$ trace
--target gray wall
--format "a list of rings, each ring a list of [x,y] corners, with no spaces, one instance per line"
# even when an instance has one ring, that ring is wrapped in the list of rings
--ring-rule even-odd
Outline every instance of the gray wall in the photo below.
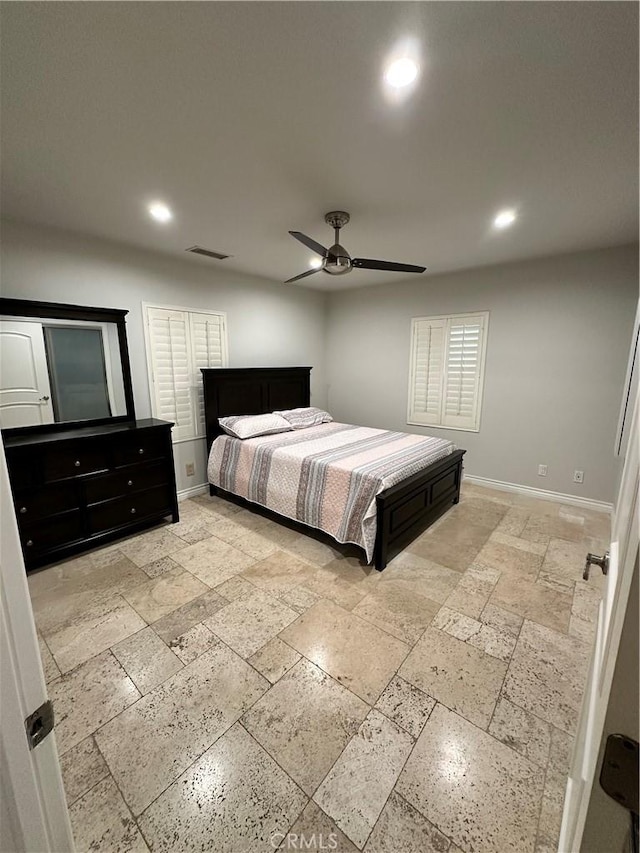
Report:
[[[329,411],[341,421],[447,437],[466,450],[465,466],[467,474],[604,501],[612,501],[615,478],[613,447],[638,292],[637,245],[433,276],[423,276],[378,287],[329,294],[327,326],[327,367],[329,378]],[[406,426],[411,317],[490,310],[490,317],[482,419],[479,433]],[[572,482],[574,469],[585,470],[583,485]],[[536,475],[540,462],[549,465],[546,479]]]
[[[4,296],[126,308],[137,416],[146,418],[151,413],[141,309],[142,301],[227,312],[230,366],[312,365],[312,403],[329,408],[338,420],[388,428],[444,435],[467,449],[466,470],[469,474],[606,501],[613,500],[615,473],[612,451],[638,289],[637,245],[466,271],[434,277],[418,277],[379,287],[323,294],[233,273],[223,262],[200,263],[143,251],[81,235],[5,222],[2,231],[2,292]],[[491,311],[481,429],[479,433],[406,426],[410,318],[414,316],[487,310]],[[179,490],[205,482],[205,444],[199,441],[174,445]],[[586,471],[583,486],[571,482],[575,468]],[[539,462],[549,465],[546,479],[536,476]],[[195,461],[196,476],[186,477],[185,463]]]
[[[226,311],[228,324],[229,363],[230,367],[312,365],[312,403],[326,407],[326,377],[324,365],[325,296],[319,293],[233,273],[221,262],[178,259],[51,229],[35,228],[7,221],[2,224],[2,296],[129,309],[127,326],[137,418],[149,417],[151,413],[141,305],[143,301],[176,306]],[[174,445],[179,490],[206,483],[206,452],[204,439]],[[189,460],[196,463],[195,475],[187,478],[184,467]]]

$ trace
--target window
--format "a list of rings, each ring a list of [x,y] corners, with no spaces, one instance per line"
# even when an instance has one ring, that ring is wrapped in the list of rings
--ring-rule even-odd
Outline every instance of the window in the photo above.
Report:
[[[173,437],[174,441],[186,440],[205,436],[203,385],[200,367],[227,367],[226,315],[222,313],[213,313],[148,305],[144,305],[145,329],[153,416],[174,422]]]
[[[440,316],[412,319],[411,353],[408,412],[407,422],[414,425],[435,426],[472,431],[479,431],[489,312],[482,312],[465,315]]]

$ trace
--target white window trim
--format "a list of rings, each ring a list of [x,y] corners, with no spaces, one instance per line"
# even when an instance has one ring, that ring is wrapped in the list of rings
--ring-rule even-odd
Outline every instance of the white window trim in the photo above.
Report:
[[[409,379],[407,417],[407,425],[467,432],[480,432],[484,387],[487,343],[490,311],[467,312],[456,314],[420,316],[411,319],[411,330],[409,364]],[[477,400],[474,427],[453,426],[448,424],[430,422],[425,419],[416,421],[414,408],[415,402],[415,382],[416,364],[415,353],[417,325],[421,322],[428,321],[442,321],[461,320],[468,318],[483,318],[483,325],[482,344],[480,348],[480,356]],[[441,395],[441,407],[446,387],[446,369],[449,341],[449,337],[447,333],[444,343],[444,354],[442,370]]]
[[[141,304],[147,366],[147,374],[149,385],[149,392],[151,412],[154,418],[162,417],[157,413],[155,387],[155,383],[149,326],[148,309],[155,309],[182,312],[188,315],[196,314],[209,315],[216,315],[220,317],[222,326],[221,343],[222,367],[228,367],[228,329],[226,312],[213,309],[197,308],[156,303],[143,301]],[[204,433],[195,433],[190,436],[172,437],[172,444],[197,441],[206,439]],[[194,419],[194,424],[197,417],[196,405],[192,399]],[[188,352],[192,355],[192,343],[189,339]]]

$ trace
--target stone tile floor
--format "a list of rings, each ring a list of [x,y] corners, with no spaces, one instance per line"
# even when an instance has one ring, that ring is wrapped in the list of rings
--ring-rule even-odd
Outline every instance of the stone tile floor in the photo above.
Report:
[[[181,520],[30,575],[29,582],[47,680],[57,716],[56,735],[78,851],[207,851],[245,853],[274,850],[326,849],[372,853],[544,852],[556,850],[568,763],[586,677],[600,593],[597,575],[586,585],[580,576],[586,551],[607,547],[608,516],[465,484],[460,502],[378,574],[346,549],[216,498],[202,496],[181,503]]]

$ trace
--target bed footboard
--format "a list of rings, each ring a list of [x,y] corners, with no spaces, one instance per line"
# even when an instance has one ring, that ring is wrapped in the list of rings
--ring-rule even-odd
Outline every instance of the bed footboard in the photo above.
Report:
[[[453,504],[458,503],[459,499],[464,450],[455,450],[452,454],[406,480],[386,490],[377,496],[377,532],[373,564],[378,571],[382,571],[386,566],[391,554],[399,550],[426,528]]]
[[[382,571],[392,557],[454,504],[458,503],[462,476],[462,459],[466,450],[456,450],[448,456],[429,467],[379,494],[376,499],[377,511],[377,528],[373,562],[377,571]],[[284,518],[265,508],[210,484],[209,491],[211,496],[218,495],[278,519]]]

